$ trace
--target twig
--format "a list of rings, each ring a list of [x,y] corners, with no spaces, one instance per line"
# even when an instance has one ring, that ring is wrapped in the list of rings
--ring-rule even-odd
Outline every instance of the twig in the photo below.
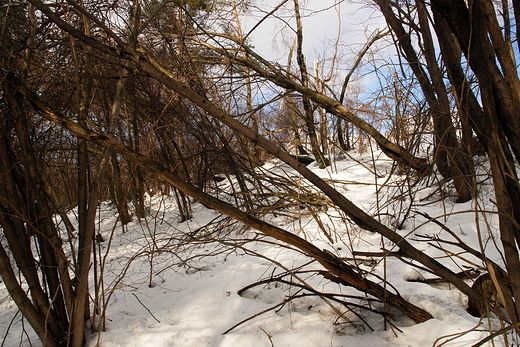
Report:
[[[277,307],[282,306],[286,304],[288,300],[287,299],[283,301],[282,302],[275,305],[262,311],[255,314],[237,323],[223,333],[223,335],[224,335],[231,331],[240,325],[248,321],[265,313],[277,308]]]
[[[259,327],[259,329],[263,331],[267,336],[270,342],[272,347],[274,347],[274,344],[272,340],[272,336],[263,329],[264,328]]]
[[[436,339],[433,345],[433,347],[440,347],[450,342],[468,334],[475,331],[479,331],[478,328],[482,323],[481,320],[477,325],[465,331],[455,333],[442,336]],[[443,339],[445,339],[445,341],[439,342]]]
[[[360,251],[352,251],[352,254],[354,257],[359,256],[369,257],[380,258],[390,256],[394,256],[399,258],[403,256],[403,253],[400,251],[395,251],[391,252],[391,251],[384,252],[380,252]]]
[[[469,270],[456,273],[456,274],[459,278],[466,279],[472,279],[478,277],[481,273],[477,270],[473,269],[469,269]],[[407,282],[417,282],[430,284],[433,283],[441,283],[446,282],[446,280],[442,278],[426,278],[422,279],[408,279]]]
[[[7,337],[12,326],[16,318],[20,312],[20,310],[18,310],[13,317],[10,322],[7,328],[1,344],[0,347],[3,347],[5,344]]]
[[[140,300],[135,293],[132,293],[132,294],[137,300],[149,313],[158,323],[161,323],[153,314]]]
[[[517,329],[520,327],[520,323],[515,323],[517,324],[511,325],[509,326],[501,329],[492,334],[491,334],[482,340],[471,346],[474,347],[478,347],[500,335],[507,333],[508,331],[513,329]]]
[[[301,278],[291,270],[279,262],[263,255],[250,249],[248,249],[242,246],[237,246],[238,248],[243,249],[246,253],[265,259],[282,268],[292,275],[295,278],[299,281],[307,288],[313,288],[306,283],[306,281]],[[337,308],[325,297],[324,298],[321,294],[317,294],[329,307],[346,321],[350,322],[350,320]],[[224,244],[229,244],[223,241],[219,241]]]
[[[470,247],[459,238],[458,235],[449,228],[444,224],[437,220],[437,219],[430,216],[426,213],[419,211],[413,211],[420,215],[432,222],[436,224],[451,235],[458,242],[452,242],[438,238],[435,238],[435,240],[441,242],[457,246],[469,253],[480,259],[484,261],[488,260],[485,255]]]

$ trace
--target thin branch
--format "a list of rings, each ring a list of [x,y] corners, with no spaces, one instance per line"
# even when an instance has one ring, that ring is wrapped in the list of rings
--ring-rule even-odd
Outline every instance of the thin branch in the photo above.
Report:
[[[345,77],[342,87],[339,100],[342,105],[343,103],[347,87],[351,77],[372,45],[378,40],[384,37],[389,34],[389,30],[381,32],[378,28],[375,33],[372,37],[369,42],[368,41],[363,49],[359,54],[357,58],[352,67],[348,73]]]
[[[137,300],[149,313],[158,323],[161,323],[153,314],[141,301],[135,293],[132,293],[132,294]]]

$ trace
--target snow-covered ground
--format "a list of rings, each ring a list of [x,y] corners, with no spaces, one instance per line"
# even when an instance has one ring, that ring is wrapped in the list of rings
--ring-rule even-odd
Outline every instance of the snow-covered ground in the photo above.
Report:
[[[251,346],[346,347],[391,346],[471,346],[487,336],[490,330],[499,328],[499,321],[475,318],[466,312],[467,298],[458,291],[443,284],[426,284],[407,280],[433,277],[391,257],[386,259],[358,257],[359,266],[366,271],[386,278],[407,300],[431,313],[434,318],[418,325],[393,310],[394,319],[387,325],[381,316],[364,310],[354,313],[342,305],[315,295],[301,295],[309,292],[277,282],[259,284],[238,295],[239,290],[253,283],[283,274],[284,279],[309,286],[323,293],[341,293],[355,297],[346,300],[352,303],[364,303],[363,294],[351,288],[337,285],[309,271],[319,269],[318,265],[297,251],[273,243],[271,239],[259,237],[254,231],[226,232],[231,227],[220,221],[211,233],[199,228],[218,218],[217,213],[198,204],[193,205],[194,219],[180,223],[174,197],[154,196],[149,199],[150,216],[144,222],[133,221],[123,230],[117,222],[115,210],[106,203],[100,207],[98,228],[105,239],[98,249],[104,257],[104,282],[106,317],[106,331],[89,334],[87,346],[117,347],[122,346],[240,347]],[[449,193],[448,186],[439,189],[439,183],[431,181],[429,187],[415,188],[412,206],[404,176],[396,176],[387,182],[392,163],[384,158],[377,159],[376,176],[371,155],[355,155],[357,161],[348,158],[337,162],[328,170],[320,170],[314,165],[309,166],[318,174],[328,179],[350,199],[373,215],[380,209],[377,217],[390,226],[404,225],[400,231],[420,249],[437,258],[456,272],[470,264],[423,241],[425,236],[454,240],[439,225],[429,222],[415,211],[435,217],[471,246],[480,249],[477,233],[481,233],[488,256],[500,263],[500,256],[489,237],[496,233],[496,218],[491,214],[477,216],[472,211],[478,202],[489,201],[489,179],[481,185],[482,191],[478,200],[455,205],[450,198],[440,199],[442,193]],[[326,237],[311,214],[302,212],[300,219],[288,219],[282,214],[265,216],[269,221],[345,258],[352,258],[351,250],[378,252],[391,246],[378,235],[359,230],[344,220],[339,212],[330,208],[318,216],[331,237]],[[0,287],[0,336],[3,340],[2,346],[39,346],[39,342],[8,297],[3,283]],[[270,161],[265,167],[271,172],[298,177],[286,167]],[[494,346],[504,346],[503,339],[494,339]],[[471,257],[463,254],[465,259],[483,265]],[[382,305],[376,304],[373,309],[383,309]],[[297,298],[281,304],[293,295]],[[229,182],[219,183],[223,189]]]

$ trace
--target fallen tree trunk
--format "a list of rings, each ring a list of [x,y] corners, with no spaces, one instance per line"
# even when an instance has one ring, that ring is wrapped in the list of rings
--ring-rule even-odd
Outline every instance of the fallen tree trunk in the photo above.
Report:
[[[293,168],[327,196],[354,222],[363,229],[380,234],[394,243],[403,257],[407,257],[429,268],[433,273],[451,283],[475,301],[481,310],[485,310],[485,300],[478,292],[472,289],[452,271],[425,253],[416,248],[400,235],[376,220],[365,212],[286,152],[279,148],[273,143],[240,122],[214,104],[206,97],[198,93],[192,88],[178,79],[154,60],[146,51],[133,49],[103,23],[72,0],[66,1],[98,25],[117,44],[117,48],[106,45],[86,36],[66,22],[46,5],[38,0],[28,0],[63,30],[101,53],[133,62],[139,69],[181,96],[189,100],[212,116],[280,159]],[[55,113],[37,99],[35,95],[19,84],[15,83],[16,88],[30,100],[49,119],[72,131],[78,135],[120,154],[150,170],[170,183],[208,206],[216,205],[214,208],[250,226],[285,242],[297,245],[302,241],[294,235],[280,229],[272,229],[265,223],[239,210],[197,190],[160,165],[133,151],[104,134],[82,128],[61,115]],[[322,94],[304,87],[281,75],[272,75],[273,80],[279,79],[278,85],[304,93],[318,104],[328,110],[345,116],[350,112],[344,106]],[[420,162],[425,165],[420,159],[411,157],[410,153],[392,145],[384,137],[379,140],[387,146],[389,152],[401,158],[408,158],[407,163]],[[339,271],[340,267],[312,245],[303,244],[297,247],[311,247],[305,252],[311,256],[322,259],[326,264]],[[253,69],[258,65],[252,64]]]
[[[388,291],[380,285],[371,281],[353,267],[326,250],[321,250],[309,242],[294,234],[252,216],[248,213],[240,210],[232,205],[211,196],[188,183],[172,172],[148,157],[138,153],[106,134],[90,130],[68,119],[58,112],[51,109],[24,86],[17,84],[16,88],[30,101],[32,105],[48,119],[71,131],[75,135],[120,155],[126,159],[144,168],[205,205],[231,217],[259,231],[268,236],[297,247],[310,257],[316,259],[329,273],[328,278],[371,295],[404,313],[418,323],[425,321],[433,317],[427,311],[408,302],[399,295]]]

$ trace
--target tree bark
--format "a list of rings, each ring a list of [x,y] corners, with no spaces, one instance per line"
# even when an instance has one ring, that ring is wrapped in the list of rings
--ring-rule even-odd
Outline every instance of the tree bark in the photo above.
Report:
[[[473,4],[470,11],[463,0],[435,0],[431,2],[431,7],[444,17],[454,35],[457,39],[469,65],[478,77],[481,94],[487,94],[496,109],[497,119],[511,146],[516,160],[520,162],[520,120],[518,116],[518,96],[501,72],[496,63],[497,57],[496,53],[498,48],[491,44],[485,18],[481,4],[477,0]],[[514,75],[519,75],[514,71]]]
[[[411,36],[404,29],[401,20],[396,17],[388,0],[375,0],[382,12],[389,26],[396,35],[398,43],[406,60],[416,77],[430,107],[436,139],[436,147],[435,160],[440,173],[445,178],[454,180],[457,196],[457,202],[466,202],[472,198],[471,189],[469,181],[470,172],[468,163],[469,159],[467,154],[463,152],[458,143],[454,126],[451,117],[447,90],[442,80],[442,76],[436,61],[433,42],[429,28],[428,14],[424,5],[419,1],[417,5],[419,16],[419,21],[425,56],[430,77],[423,68],[421,63],[413,46]]]
[[[10,84],[4,79],[2,90],[8,105],[8,115],[0,124],[0,180],[2,187],[2,194],[0,194],[0,224],[14,258],[19,269],[27,282],[35,307],[43,314],[47,316],[46,324],[49,334],[58,341],[65,337],[64,330],[67,324],[67,316],[60,316],[65,310],[63,298],[58,278],[58,270],[63,274],[63,265],[67,263],[62,261],[58,267],[58,259],[63,261],[63,254],[60,250],[60,243],[55,230],[49,229],[48,220],[52,215],[46,209],[47,200],[42,196],[44,185],[35,167],[38,161],[35,157],[30,158],[31,150],[28,135],[23,124],[25,115],[21,107],[21,95],[12,90]],[[41,264],[46,275],[43,282],[39,277],[37,264],[33,255],[30,236],[35,235],[42,250]],[[6,126],[8,118],[14,129],[14,133],[20,146],[17,154],[9,141]],[[42,282],[47,284],[48,290],[56,295],[56,302],[51,303],[42,286]],[[62,283],[67,283],[65,276]],[[41,203],[41,208],[36,207]]]
[[[501,75],[494,59],[494,52],[488,39],[486,21],[482,18],[476,1],[471,13],[462,0],[447,1],[441,0],[432,0],[432,8],[436,17],[436,26],[443,30],[441,18],[445,19],[465,54],[472,69],[478,77],[482,102],[482,113],[471,114],[470,121],[477,135],[485,141],[485,146],[490,162],[495,191],[496,204],[499,217],[499,225],[501,238],[507,270],[509,274],[513,296],[515,300],[515,312],[508,311],[509,317],[514,324],[519,321],[520,305],[520,279],[518,275],[520,271],[520,262],[518,248],[520,240],[520,189],[512,151],[519,159],[515,143],[514,125],[509,119],[515,106],[514,97],[505,79]],[[520,110],[517,106],[515,114],[516,118]],[[472,56],[478,52],[478,59]],[[450,48],[445,51],[450,52]]]
[[[53,347],[57,347],[58,345],[56,338],[48,328],[45,315],[31,302],[24,290],[20,287],[15,274],[11,266],[10,260],[3,246],[0,243],[0,274],[5,286],[8,291],[10,296],[20,310],[42,342],[44,346]]]

